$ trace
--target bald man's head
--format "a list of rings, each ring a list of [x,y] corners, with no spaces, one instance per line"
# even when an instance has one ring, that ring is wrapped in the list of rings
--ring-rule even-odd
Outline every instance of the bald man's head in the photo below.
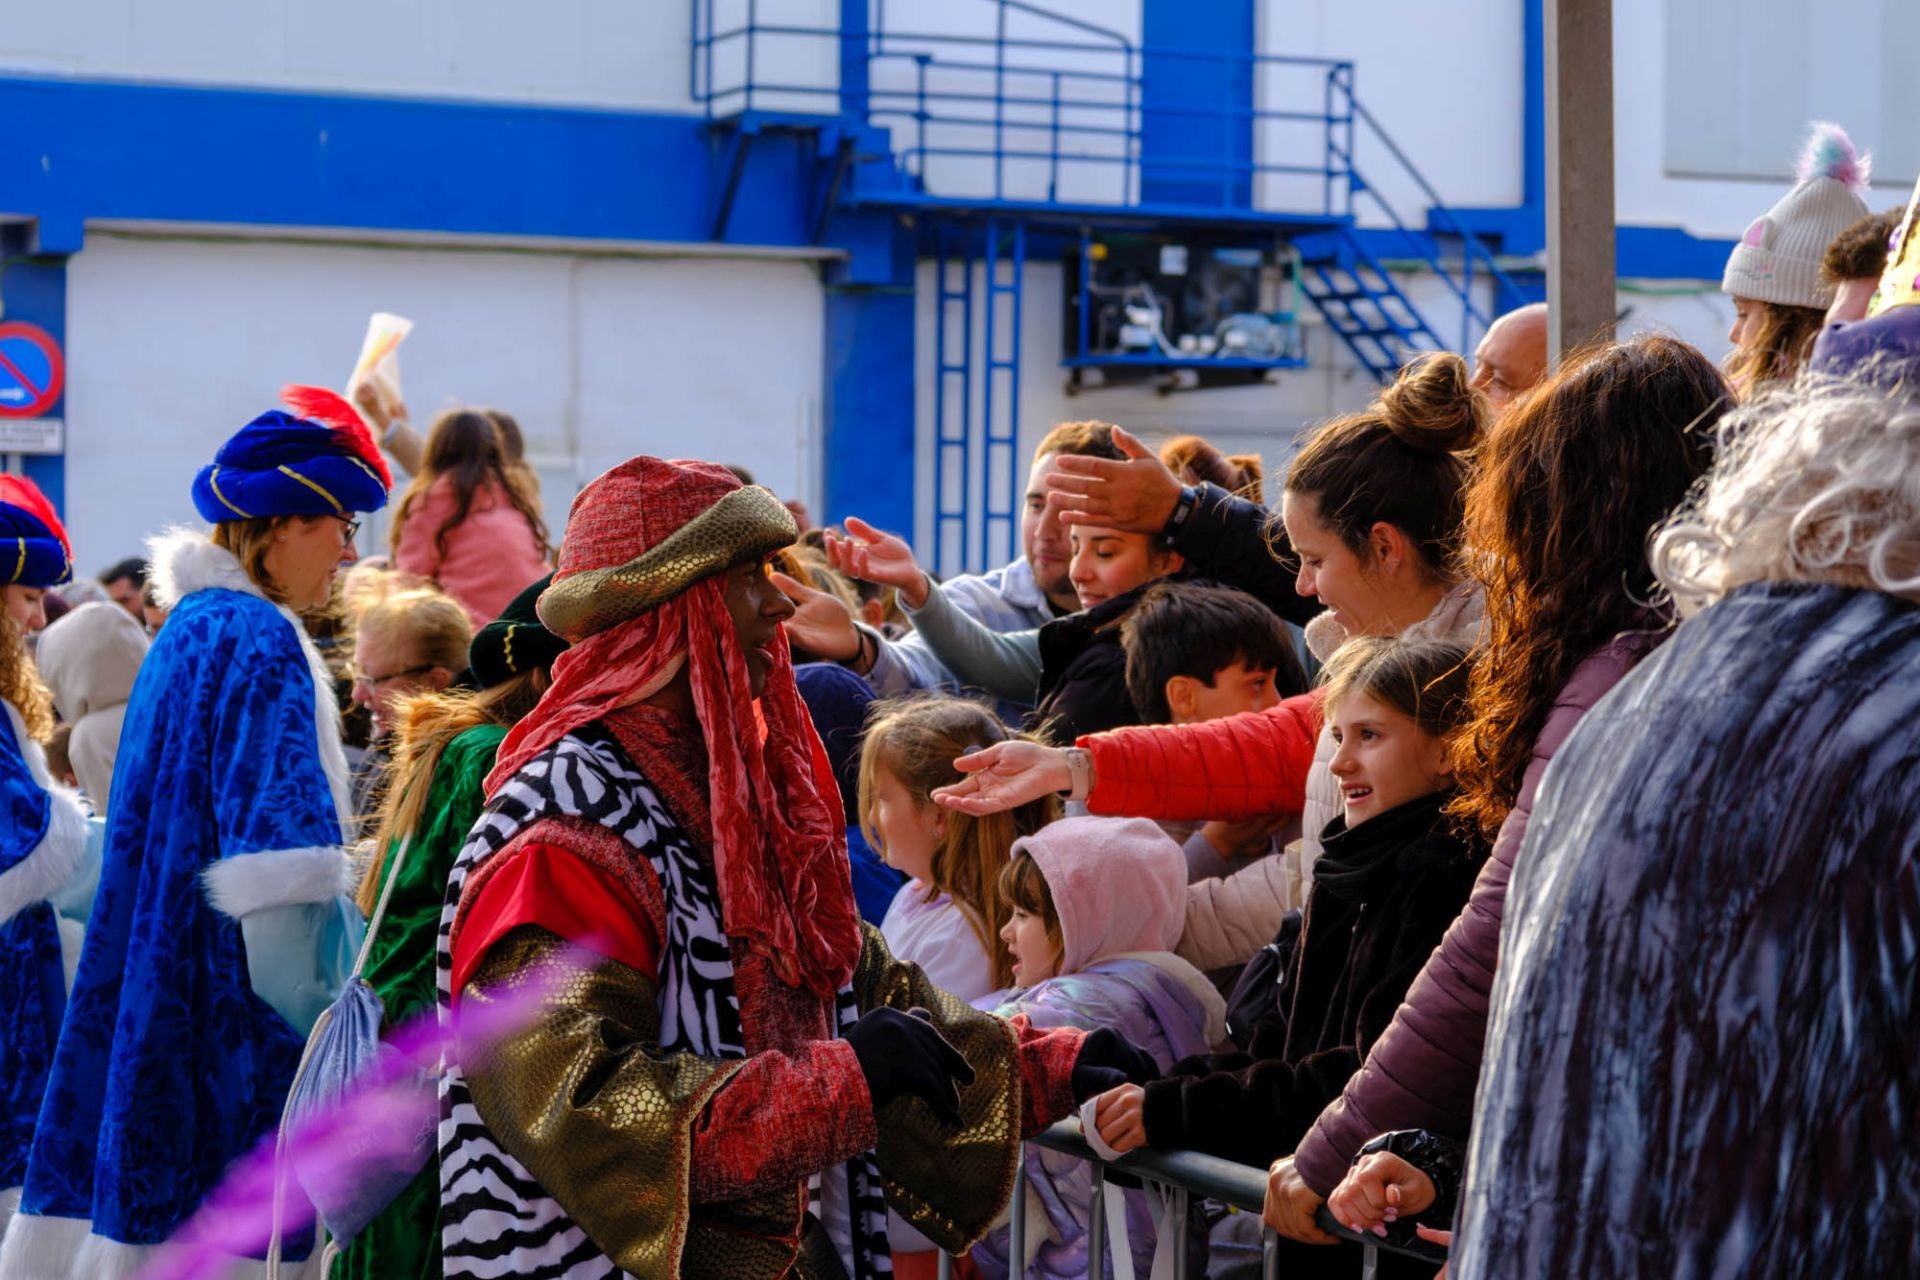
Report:
[[[1547,341],[1548,307],[1542,302],[1519,308],[1500,317],[1490,327],[1476,349],[1472,385],[1483,392],[1495,409],[1502,408],[1515,397],[1538,383],[1545,375],[1548,359]]]

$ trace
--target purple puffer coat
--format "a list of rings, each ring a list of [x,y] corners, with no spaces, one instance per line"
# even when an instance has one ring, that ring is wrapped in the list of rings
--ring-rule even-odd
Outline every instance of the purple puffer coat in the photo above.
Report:
[[[1562,689],[1538,737],[1516,801],[1477,880],[1468,903],[1409,990],[1394,1019],[1339,1098],[1327,1107],[1296,1149],[1295,1168],[1307,1184],[1321,1196],[1329,1195],[1344,1177],[1361,1146],[1379,1133],[1424,1128],[1459,1137],[1469,1130],[1482,1056],[1508,885],[1542,775],[1581,717],[1666,636],[1666,631],[1621,634],[1579,663]]]

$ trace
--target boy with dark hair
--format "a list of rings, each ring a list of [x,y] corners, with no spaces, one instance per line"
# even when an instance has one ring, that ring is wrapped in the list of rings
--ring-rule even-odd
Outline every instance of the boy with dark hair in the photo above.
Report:
[[[1143,724],[1190,724],[1266,709],[1307,689],[1307,680],[1285,624],[1268,608],[1246,592],[1220,586],[1168,581],[1152,586],[1122,625],[1121,642],[1126,655],[1125,685]],[[1251,862],[1277,851],[1293,825],[1291,814],[1242,822],[1211,821],[1201,824],[1163,824],[1186,850],[1190,882],[1222,878]]]
[[[1152,587],[1122,625],[1127,690],[1144,724],[1190,724],[1274,705],[1277,701],[1306,691],[1307,681],[1284,623],[1268,608],[1246,592],[1218,586],[1168,581]]]

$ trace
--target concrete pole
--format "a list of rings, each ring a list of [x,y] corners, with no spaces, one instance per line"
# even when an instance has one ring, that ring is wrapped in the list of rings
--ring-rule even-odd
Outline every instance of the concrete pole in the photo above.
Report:
[[[1541,0],[1545,10],[1544,29],[1549,350],[1555,366],[1566,352],[1592,339],[1611,337],[1616,311],[1615,276],[1615,225],[1611,0]]]

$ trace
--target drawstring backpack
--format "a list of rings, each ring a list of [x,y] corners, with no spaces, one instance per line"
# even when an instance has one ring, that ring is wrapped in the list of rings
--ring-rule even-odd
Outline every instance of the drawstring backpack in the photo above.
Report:
[[[288,1132],[293,1125],[330,1108],[352,1092],[358,1080],[393,1051],[381,1038],[385,1002],[361,977],[410,847],[411,835],[401,840],[350,975],[337,999],[319,1016],[309,1037],[286,1100],[276,1139],[271,1236],[266,1260],[269,1280],[279,1280]],[[297,1158],[290,1171],[316,1209],[317,1219],[331,1237],[322,1254],[319,1274],[324,1276],[339,1252],[404,1190],[432,1158],[436,1145],[435,1083],[423,1069],[409,1086],[423,1094],[422,1125],[399,1155],[367,1159],[355,1168],[353,1178],[321,1177],[318,1170],[304,1170]]]

